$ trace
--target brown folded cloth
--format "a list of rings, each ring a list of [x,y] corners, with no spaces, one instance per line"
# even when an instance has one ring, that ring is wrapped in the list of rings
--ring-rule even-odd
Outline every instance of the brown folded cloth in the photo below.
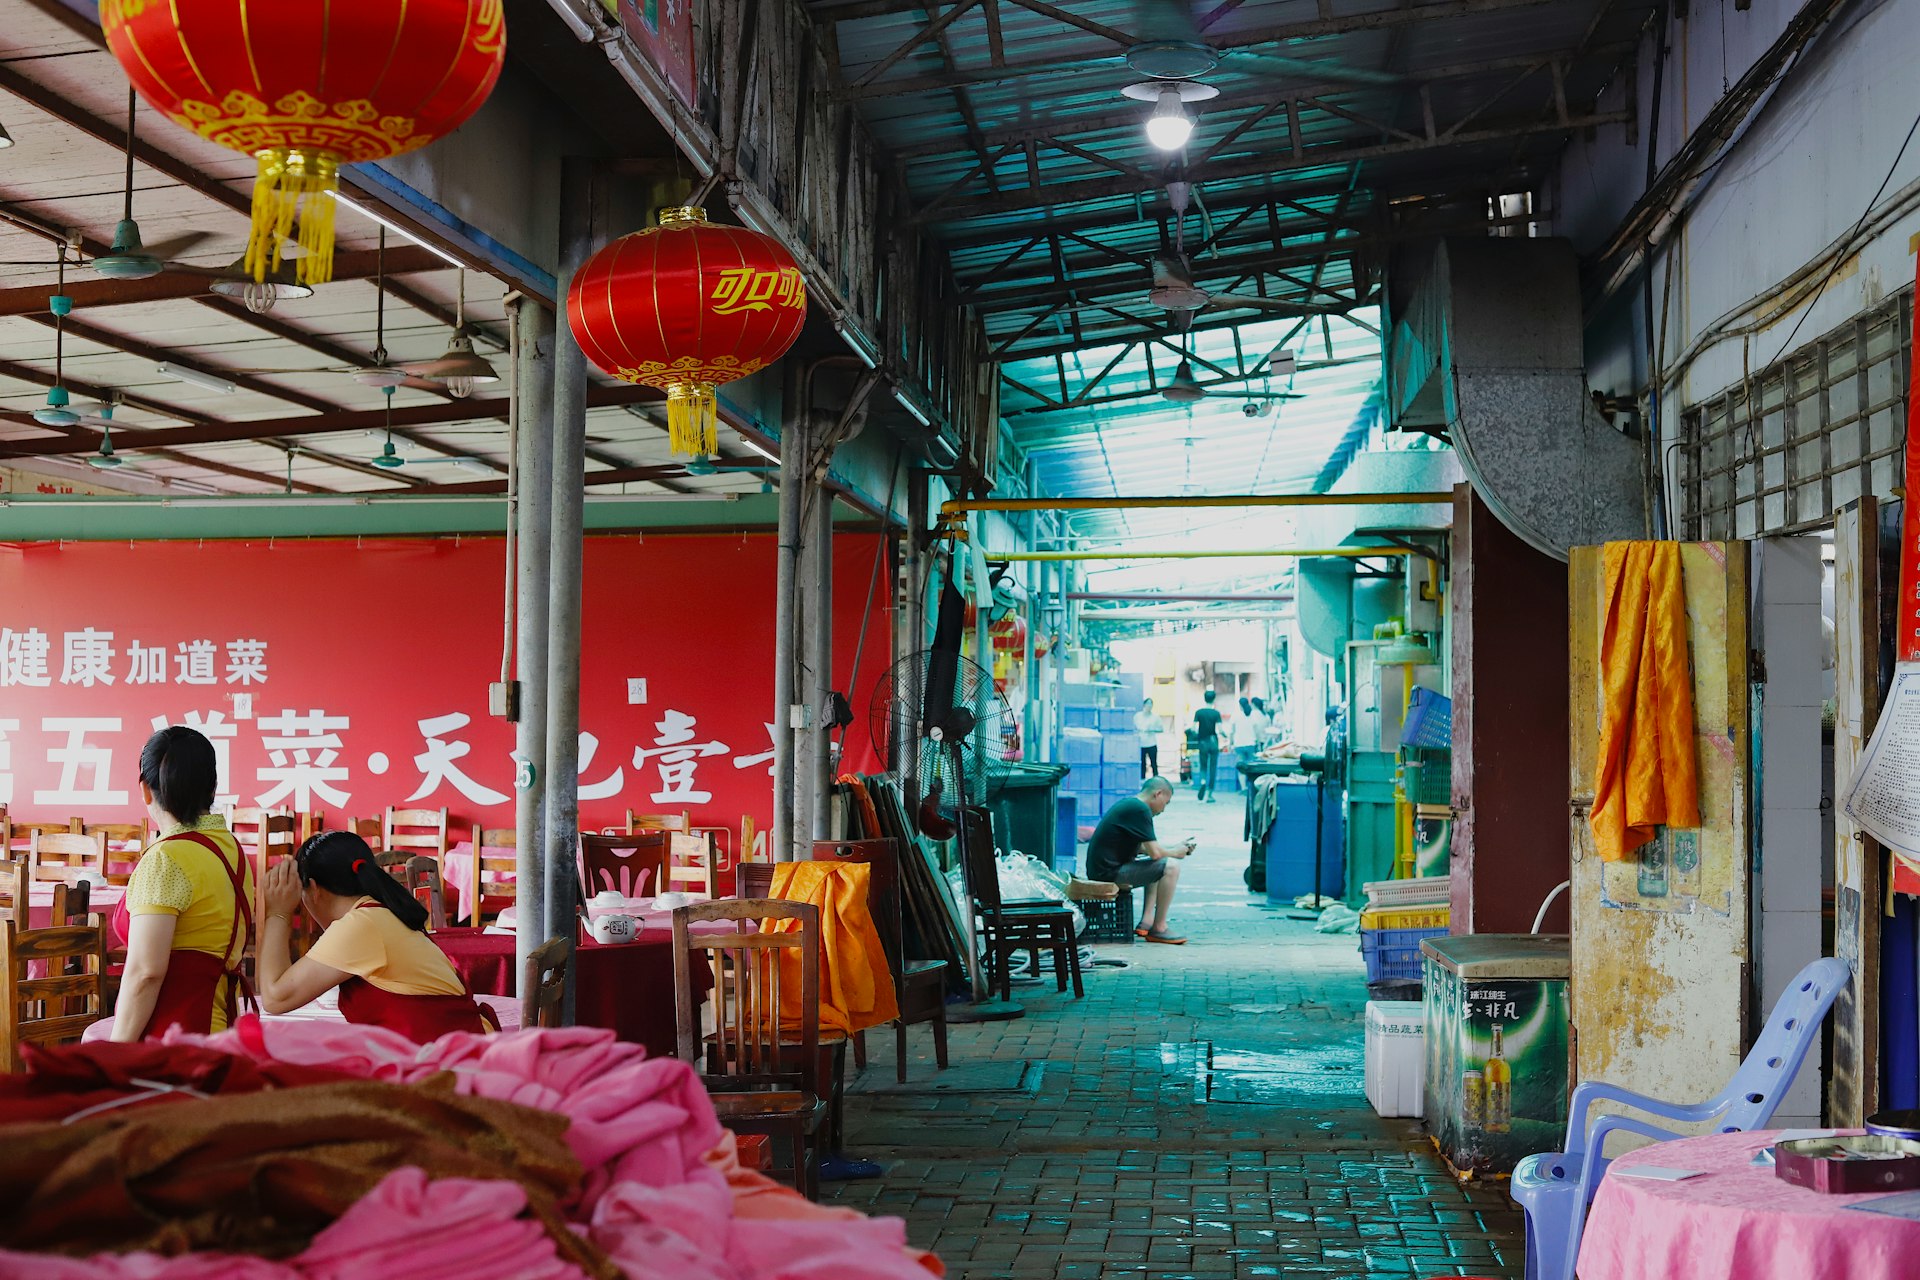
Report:
[[[170,1255],[199,1250],[222,1250],[278,1257],[295,1254],[396,1167],[419,1166],[432,1178],[508,1179],[519,1183],[564,1257],[596,1276],[620,1275],[601,1253],[568,1229],[558,1206],[578,1190],[584,1171],[563,1140],[566,1117],[497,1100],[457,1096],[447,1076],[409,1085],[356,1081],[105,1112],[73,1124],[22,1124],[0,1128],[0,1248],[77,1254],[144,1249]]]

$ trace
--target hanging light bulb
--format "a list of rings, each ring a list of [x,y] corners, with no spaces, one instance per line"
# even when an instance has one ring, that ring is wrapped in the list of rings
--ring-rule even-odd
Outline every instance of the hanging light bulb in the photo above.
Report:
[[[458,275],[458,300],[455,327],[446,352],[436,360],[406,366],[416,375],[441,382],[449,395],[458,398],[469,397],[477,384],[499,382],[499,375],[489,361],[475,353],[471,338],[464,329],[464,269]]]
[[[1156,106],[1146,123],[1145,130],[1147,138],[1154,147],[1166,151],[1176,151],[1185,146],[1193,133],[1193,122],[1183,104],[1180,89],[1174,85],[1169,85],[1160,92]]]

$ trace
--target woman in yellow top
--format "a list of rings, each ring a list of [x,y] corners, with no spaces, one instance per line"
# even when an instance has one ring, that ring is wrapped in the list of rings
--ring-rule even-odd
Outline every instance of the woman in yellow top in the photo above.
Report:
[[[157,1036],[176,1025],[189,1032],[206,1033],[225,1029],[236,1016],[243,983],[239,965],[251,938],[252,877],[244,853],[220,816],[210,812],[217,786],[217,759],[211,741],[190,727],[172,725],[151,735],[140,757],[141,793],[160,838],[142,854],[114,917],[114,933],[128,951],[115,1011],[113,1040],[128,1041]]]
[[[258,959],[259,1001],[265,1013],[291,1012],[337,986],[339,1009],[347,1021],[385,1026],[423,1044],[453,1031],[481,1032],[499,1029],[489,1013],[470,996],[449,961],[424,930],[429,912],[382,867],[361,837],[341,830],[313,835],[292,858],[268,871]],[[290,964],[291,919],[302,904],[324,931],[302,958]]]

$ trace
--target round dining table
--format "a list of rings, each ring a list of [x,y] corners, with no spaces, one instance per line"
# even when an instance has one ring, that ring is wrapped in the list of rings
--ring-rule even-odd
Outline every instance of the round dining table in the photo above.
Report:
[[[1780,1179],[1771,1164],[1754,1164],[1755,1155],[1780,1140],[1777,1131],[1752,1131],[1678,1139],[1646,1146],[1616,1159],[1601,1182],[1583,1231],[1576,1274],[1584,1280],[1908,1280],[1920,1273],[1920,1221],[1888,1211],[1868,1211],[1864,1206],[1885,1200],[1884,1210],[1920,1211],[1920,1193],[1824,1194]],[[1698,1172],[1698,1176],[1669,1181],[1622,1175],[1638,1166]]]
[[[585,938],[578,942],[574,959],[576,979],[576,1024],[611,1028],[619,1039],[644,1045],[651,1056],[673,1057],[678,1046],[672,939],[670,930],[646,929],[632,942],[604,945]],[[515,959],[516,941],[514,934],[452,927],[435,931],[431,936],[447,956],[471,993],[506,996],[516,991]],[[703,956],[695,955],[694,981],[703,993],[711,987],[710,971]]]

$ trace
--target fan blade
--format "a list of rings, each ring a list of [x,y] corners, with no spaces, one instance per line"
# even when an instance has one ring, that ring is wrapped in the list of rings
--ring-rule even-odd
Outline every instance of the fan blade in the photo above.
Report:
[[[1188,266],[1177,254],[1156,254],[1151,261],[1152,283],[1155,288],[1177,287],[1193,288],[1192,272]]]
[[[427,360],[397,362],[395,367],[421,378],[429,379],[447,376],[467,363],[448,358],[435,358]]]
[[[1395,85],[1402,82],[1402,76],[1367,68],[1347,66],[1330,60],[1295,58],[1281,55],[1232,50],[1233,61],[1260,67],[1277,74],[1314,81],[1343,81],[1357,84],[1380,85]]]
[[[141,251],[142,255],[166,262],[187,252],[207,240],[214,238],[214,233],[202,231],[182,233],[164,241],[149,244],[143,243]]]
[[[1346,308],[1330,304],[1319,304],[1232,293],[1211,294],[1210,306],[1235,306],[1274,311],[1297,316],[1312,316],[1341,315]]]

